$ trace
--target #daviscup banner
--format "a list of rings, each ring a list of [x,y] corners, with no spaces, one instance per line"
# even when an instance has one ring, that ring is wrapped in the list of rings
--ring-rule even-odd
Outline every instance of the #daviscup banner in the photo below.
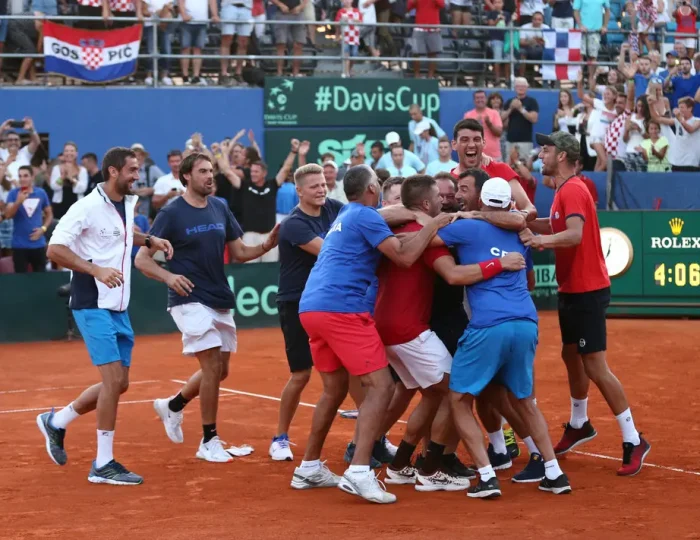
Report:
[[[140,45],[142,29],[141,25],[134,25],[128,28],[101,31],[76,29],[46,21],[44,25],[44,37],[45,71],[88,82],[101,83],[113,81],[127,77],[134,73]]]

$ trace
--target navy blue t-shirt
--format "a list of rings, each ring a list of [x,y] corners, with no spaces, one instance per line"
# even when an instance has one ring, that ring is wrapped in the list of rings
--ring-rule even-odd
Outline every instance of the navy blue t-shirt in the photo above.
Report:
[[[126,224],[126,211],[125,202],[123,198],[121,201],[111,201],[115,207],[121,218],[124,224]]]
[[[187,203],[184,197],[180,197],[159,212],[150,232],[154,236],[169,240],[174,250],[173,258],[169,262],[169,269],[172,273],[185,276],[195,285],[189,296],[181,296],[169,289],[168,307],[190,303],[200,303],[214,309],[231,309],[235,307],[235,296],[228,283],[224,270],[224,251],[226,243],[242,237],[243,231],[225,202],[209,196],[206,208],[196,208]]]
[[[327,198],[319,216],[311,216],[303,212],[298,206],[294,208],[281,224],[279,232],[279,244],[280,273],[277,300],[286,301],[299,301],[310,273],[316,261],[317,257],[303,250],[299,246],[307,244],[317,237],[324,239],[331,226],[343,206],[341,202],[333,199]]]

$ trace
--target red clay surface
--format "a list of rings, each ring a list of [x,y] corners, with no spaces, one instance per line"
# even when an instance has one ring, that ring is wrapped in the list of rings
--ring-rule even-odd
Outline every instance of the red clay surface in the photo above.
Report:
[[[333,538],[494,538],[699,538],[700,462],[699,428],[689,412],[698,410],[700,399],[697,389],[698,323],[691,321],[610,320],[609,325],[610,362],[627,391],[638,428],[643,431],[653,445],[648,462],[678,471],[646,466],[637,478],[618,478],[615,473],[622,450],[618,427],[597,390],[591,392],[589,412],[600,436],[580,449],[592,455],[573,454],[561,463],[575,490],[571,495],[558,497],[538,491],[534,485],[513,485],[508,478],[526,463],[523,456],[501,475],[504,497],[494,501],[469,500],[463,493],[418,493],[408,486],[391,486],[399,501],[391,506],[376,506],[333,489],[296,492],[289,487],[294,463],[271,463],[266,452],[276,424],[278,401],[222,391],[218,431],[229,444],[252,444],[256,453],[228,464],[203,463],[194,457],[200,436],[198,402],[190,403],[185,414],[183,446],[170,443],[152,408],[151,400],[175,393],[179,385],[170,380],[187,378],[195,368],[194,361],[181,356],[179,335],[138,337],[131,372],[132,387],[122,398],[115,442],[115,457],[146,479],[142,486],[122,487],[88,484],[86,477],[96,450],[94,414],[78,419],[70,427],[65,441],[70,461],[62,469],[50,462],[34,420],[39,411],[68,404],[82,388],[98,380],[81,342],[2,345],[0,386],[0,538],[141,539],[188,540],[206,538],[262,539]],[[277,398],[288,376],[281,333],[276,329],[240,331],[240,352],[231,360],[231,374],[222,387]],[[537,397],[556,440],[561,433],[560,424],[568,420],[569,402],[564,366],[559,359],[559,336],[555,314],[542,315],[537,363]],[[343,474],[342,454],[354,428],[354,420],[336,419],[323,456],[333,471]],[[296,458],[301,458],[313,408],[300,407],[291,432]],[[320,393],[320,380],[315,376],[302,401],[314,404]],[[399,424],[389,437],[398,444],[402,430]]]

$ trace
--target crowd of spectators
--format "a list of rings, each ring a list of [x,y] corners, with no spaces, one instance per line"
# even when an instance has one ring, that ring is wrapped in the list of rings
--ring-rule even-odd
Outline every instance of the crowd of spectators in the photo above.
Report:
[[[157,17],[157,22],[144,21],[144,50],[173,55],[173,43],[177,41],[181,54],[201,54],[209,42],[221,55],[261,53],[261,45],[273,40],[278,56],[313,54],[319,34],[329,34],[341,42],[346,59],[342,75],[351,76],[353,59],[363,53],[373,56],[414,56],[428,59],[427,78],[435,78],[437,62],[429,62],[444,51],[447,35],[456,43],[466,43],[475,38],[488,44],[487,57],[493,59],[493,80],[504,85],[510,78],[508,58],[534,61],[542,59],[544,43],[542,30],[578,28],[584,32],[581,49],[587,60],[596,61],[606,38],[611,42],[625,41],[633,62],[639,56],[661,50],[660,34],[662,29],[676,33],[676,42],[685,46],[690,58],[697,49],[697,16],[699,0],[477,0],[183,0],[0,0],[0,14],[49,16],[76,15],[103,17],[105,20],[68,23],[87,28],[115,28],[135,23],[119,19]],[[42,22],[30,20],[0,20],[0,53],[6,43],[8,52],[27,54],[42,52]],[[245,85],[244,68],[260,65],[253,61],[221,60],[216,83],[224,85]],[[202,59],[181,58],[180,75],[184,84],[208,85],[212,80],[202,75]],[[16,68],[15,84],[33,84],[40,63],[26,57]],[[415,23],[407,48],[395,41],[396,34],[385,27],[371,27],[375,23]],[[447,34],[434,26],[442,24],[492,26],[486,33],[455,30]],[[162,85],[173,85],[172,61],[162,57],[157,68]],[[277,61],[277,74],[300,75],[301,61]],[[152,84],[155,71],[151,61],[144,61],[145,83]],[[421,63],[415,60],[413,68],[415,77],[421,76]],[[525,76],[528,65],[522,63],[517,67],[519,76]],[[267,19],[297,24],[267,25]],[[152,26],[159,25],[158,44],[154,40]],[[329,21],[341,22],[343,27],[326,27]],[[511,24],[519,29],[513,34],[503,29]],[[608,31],[619,32],[621,27],[623,34],[608,38]],[[377,68],[398,67],[390,63]]]

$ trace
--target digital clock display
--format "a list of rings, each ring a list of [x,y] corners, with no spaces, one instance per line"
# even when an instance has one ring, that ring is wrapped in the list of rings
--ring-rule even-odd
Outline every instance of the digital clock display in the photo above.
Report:
[[[658,255],[646,262],[644,271],[645,293],[657,296],[687,296],[700,294],[700,257],[696,255]]]

